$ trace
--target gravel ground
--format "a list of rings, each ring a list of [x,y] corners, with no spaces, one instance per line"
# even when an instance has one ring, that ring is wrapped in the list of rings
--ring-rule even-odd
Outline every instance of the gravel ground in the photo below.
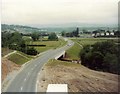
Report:
[[[58,64],[57,66],[44,66],[42,70],[41,71],[38,76],[37,91],[40,92],[46,92],[48,84],[68,84],[68,91],[71,92],[117,92],[118,90],[118,75],[113,74],[109,73],[95,71],[87,68],[81,65],[79,66],[71,66],[73,67],[61,65]]]

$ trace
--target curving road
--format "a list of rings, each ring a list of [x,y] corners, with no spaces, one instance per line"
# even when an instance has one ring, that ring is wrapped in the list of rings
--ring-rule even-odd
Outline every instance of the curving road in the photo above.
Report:
[[[41,55],[35,59],[31,61],[27,64],[24,66],[24,67],[17,75],[12,81],[6,90],[6,92],[36,92],[36,86],[37,76],[43,65],[50,59],[54,58],[59,54],[64,51],[68,49],[75,44],[73,43],[75,42],[73,42],[69,40],[68,39],[68,44],[63,47],[55,49],[49,50],[45,52]]]

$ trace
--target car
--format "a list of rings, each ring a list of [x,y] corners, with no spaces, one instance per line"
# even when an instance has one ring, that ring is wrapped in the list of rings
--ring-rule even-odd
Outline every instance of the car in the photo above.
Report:
[[[69,46],[71,46],[71,44],[66,44]]]

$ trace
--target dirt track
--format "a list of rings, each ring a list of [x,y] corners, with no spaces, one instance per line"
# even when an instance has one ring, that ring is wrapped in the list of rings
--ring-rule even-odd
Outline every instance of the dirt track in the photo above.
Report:
[[[68,88],[69,92],[117,92],[118,90],[118,75],[108,73],[100,72],[92,70],[89,69],[81,65],[77,66],[71,66],[73,67],[67,66],[65,66],[60,64],[59,66],[59,64],[55,66],[44,66],[43,70],[40,73],[38,87],[38,91],[45,92],[47,88],[48,84],[68,84]]]

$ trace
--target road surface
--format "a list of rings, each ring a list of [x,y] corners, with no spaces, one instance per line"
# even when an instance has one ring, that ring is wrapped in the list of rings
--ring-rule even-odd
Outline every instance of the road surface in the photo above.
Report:
[[[36,92],[36,86],[37,76],[43,65],[50,59],[54,58],[60,53],[68,49],[75,44],[71,41],[69,40],[68,39],[68,43],[67,45],[66,45],[63,47],[55,49],[49,50],[45,52],[41,55],[24,66],[24,67],[17,75],[12,81],[8,87],[5,92]],[[69,43],[70,44],[72,45],[70,45],[68,46]]]

